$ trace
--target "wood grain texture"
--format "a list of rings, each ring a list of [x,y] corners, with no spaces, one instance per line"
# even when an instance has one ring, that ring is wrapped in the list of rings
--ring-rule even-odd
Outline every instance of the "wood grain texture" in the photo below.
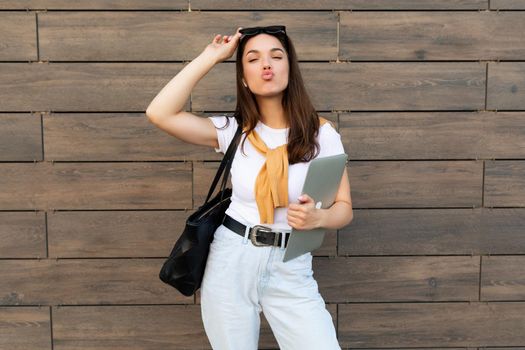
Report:
[[[0,348],[14,350],[30,350],[51,349],[52,345],[52,339],[50,336],[51,331],[50,306],[45,306],[37,307],[32,306],[28,307],[0,307],[0,322],[2,326],[0,328]]]
[[[496,110],[521,110],[525,109],[525,62],[503,62],[495,63],[491,62],[488,67],[487,105],[487,109]]]
[[[478,111],[474,112],[362,112],[340,113],[339,118],[339,130],[350,158],[355,160],[430,159],[434,160],[459,159],[525,158],[525,114],[521,112],[499,112]]]
[[[479,302],[434,302],[430,303],[385,303],[339,304],[339,339],[342,347],[366,347],[379,348],[386,344],[398,348],[403,348],[411,346],[420,347],[473,347],[485,345],[490,346],[519,346],[525,342],[525,335],[522,331],[525,304],[521,302],[495,302],[491,303]]]
[[[494,208],[479,207],[463,209],[459,208],[375,209],[362,209],[355,211],[354,219],[351,224],[338,231],[338,256],[349,255],[353,256],[412,255],[477,255],[525,254],[525,239],[523,239],[523,227],[525,227],[525,208]]]
[[[461,301],[478,300],[480,257],[458,256],[436,256],[432,257],[418,256],[415,257],[339,257],[331,259],[319,257],[314,259],[314,274],[318,282],[320,291],[326,302],[336,303],[361,302],[441,301]]]
[[[341,12],[340,23],[340,58],[354,61],[367,60],[415,60],[419,61],[434,60],[519,60],[525,58],[525,36],[518,34],[525,31],[525,12],[501,12],[489,11],[469,12],[459,11],[419,12],[415,11],[405,12],[357,12]]]
[[[84,12],[47,12],[39,15],[40,55],[44,60],[79,61],[164,61],[179,60],[190,61],[199,55],[216,34],[229,35],[234,33],[237,27],[232,27],[232,22],[247,28],[254,20],[272,23],[279,21],[285,21],[300,60],[335,60],[337,56],[337,33],[338,17],[336,12],[238,12],[234,11],[224,12],[151,12]],[[235,63],[235,54],[225,61]]]
[[[36,17],[35,13],[27,12],[0,12],[0,60],[15,60],[28,61],[37,59],[37,40]],[[2,2],[0,2],[0,10],[2,7]]]
[[[4,210],[95,209],[179,209],[191,208],[191,163],[183,163],[158,162],[152,163],[58,163],[40,162],[35,164],[15,163],[0,163],[0,208]]]
[[[21,114],[4,114],[0,113],[0,161],[43,161],[42,132],[42,124],[40,114],[36,113],[29,114],[25,113]]]

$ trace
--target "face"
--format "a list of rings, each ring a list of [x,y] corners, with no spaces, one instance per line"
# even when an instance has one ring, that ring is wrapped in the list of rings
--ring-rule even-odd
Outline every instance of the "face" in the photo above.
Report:
[[[281,94],[284,89],[288,86],[288,80],[289,70],[288,57],[285,49],[281,43],[275,36],[264,33],[262,33],[248,39],[245,46],[242,59],[244,80],[253,94],[264,96],[273,96]],[[272,78],[265,77],[263,73],[273,73]]]

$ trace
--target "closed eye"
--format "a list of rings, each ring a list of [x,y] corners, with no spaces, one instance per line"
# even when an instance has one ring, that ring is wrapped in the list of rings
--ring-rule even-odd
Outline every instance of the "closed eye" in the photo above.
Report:
[[[256,59],[251,59],[253,60],[249,60],[248,62],[252,62],[258,60]],[[282,59],[282,57],[273,57],[276,59]]]

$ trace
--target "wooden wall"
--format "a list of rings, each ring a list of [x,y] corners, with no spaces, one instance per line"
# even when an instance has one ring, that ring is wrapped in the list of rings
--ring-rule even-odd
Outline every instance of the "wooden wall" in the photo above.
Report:
[[[211,41],[214,33],[232,34],[238,26],[285,24],[299,54],[303,76],[318,111],[336,123],[350,157],[349,170],[355,216],[350,226],[328,233],[323,246],[315,252],[314,271],[343,348],[525,348],[525,62],[525,0],[331,0],[321,1],[105,0],[1,0],[0,13],[0,350],[210,349],[201,321],[199,297],[184,297],[158,279],[158,270],[184,226],[185,218],[203,202],[221,156],[210,148],[186,144],[159,130],[148,121],[143,111],[158,91]],[[235,106],[234,57],[216,66],[196,87],[185,108],[203,116],[232,112]],[[263,315],[260,349],[279,348]]]

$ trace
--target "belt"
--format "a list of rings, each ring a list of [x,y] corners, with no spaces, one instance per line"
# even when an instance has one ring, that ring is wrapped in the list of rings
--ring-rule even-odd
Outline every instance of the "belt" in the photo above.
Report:
[[[272,231],[272,228],[261,225],[255,225],[249,228],[248,239],[256,246],[277,246],[286,247],[289,239],[290,231]],[[236,233],[244,237],[246,233],[247,226],[238,221],[227,214],[225,214],[222,224]],[[284,242],[282,242],[281,238],[284,234]]]

